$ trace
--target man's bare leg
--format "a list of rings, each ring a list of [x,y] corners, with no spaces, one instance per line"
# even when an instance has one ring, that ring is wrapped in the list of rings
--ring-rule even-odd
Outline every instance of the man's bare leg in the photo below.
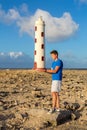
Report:
[[[52,107],[55,108],[56,106],[56,100],[57,102],[56,96],[56,92],[52,92]]]
[[[57,98],[56,103],[56,108],[59,109],[60,107],[60,105],[59,94],[60,93],[56,92],[56,100]]]

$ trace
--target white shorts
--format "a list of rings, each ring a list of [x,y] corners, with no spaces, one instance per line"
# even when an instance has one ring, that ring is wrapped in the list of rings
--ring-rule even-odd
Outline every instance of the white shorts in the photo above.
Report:
[[[61,90],[62,81],[56,80],[54,80],[52,81],[51,92],[60,92]]]

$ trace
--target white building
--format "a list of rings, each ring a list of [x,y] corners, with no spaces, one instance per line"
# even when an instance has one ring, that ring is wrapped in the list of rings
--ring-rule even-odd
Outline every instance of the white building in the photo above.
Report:
[[[45,23],[42,19],[42,17],[38,17],[40,18],[35,22],[35,43],[34,58],[34,69],[44,69],[45,67]]]

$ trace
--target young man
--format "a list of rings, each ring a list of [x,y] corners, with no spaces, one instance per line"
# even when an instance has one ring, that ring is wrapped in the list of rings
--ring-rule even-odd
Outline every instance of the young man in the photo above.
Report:
[[[54,50],[50,52],[51,56],[54,61],[53,61],[51,69],[47,69],[44,71],[52,74],[52,84],[51,88],[52,98],[52,109],[48,112],[52,113],[56,111],[60,111],[60,107],[59,96],[59,92],[61,91],[62,77],[63,63],[58,57],[58,52],[55,50]]]

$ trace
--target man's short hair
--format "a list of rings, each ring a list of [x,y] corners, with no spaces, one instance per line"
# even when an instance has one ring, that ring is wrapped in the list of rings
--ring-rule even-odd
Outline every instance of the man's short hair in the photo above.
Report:
[[[58,52],[56,50],[52,50],[50,53],[50,54],[54,54],[58,56]]]

